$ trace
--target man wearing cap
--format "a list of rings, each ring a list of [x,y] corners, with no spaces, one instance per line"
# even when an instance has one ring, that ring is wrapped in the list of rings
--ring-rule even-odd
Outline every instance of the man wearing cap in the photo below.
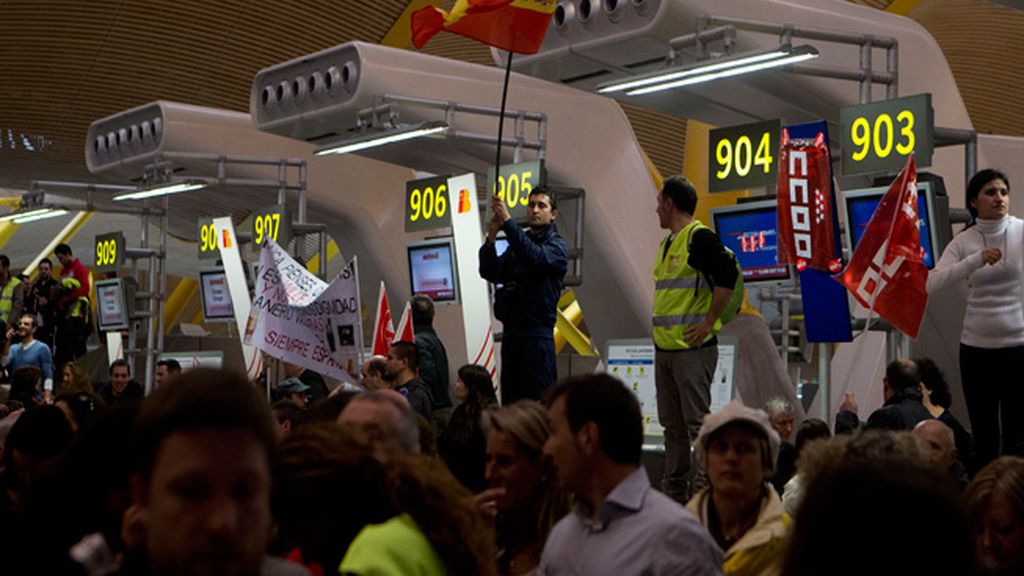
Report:
[[[705,417],[694,446],[698,462],[706,471],[710,486],[694,496],[686,507],[698,517],[724,551],[724,574],[773,575],[779,572],[788,537],[788,520],[778,495],[768,482],[778,455],[780,440],[764,411],[750,408],[735,400],[718,412]]]
[[[655,353],[655,380],[659,423],[664,427],[665,463],[661,486],[666,495],[684,503],[690,494],[691,465],[690,446],[710,405],[710,385],[717,363],[717,334],[722,325],[720,317],[731,297],[738,273],[733,257],[726,251],[717,235],[693,217],[697,202],[697,192],[691,183],[680,175],[667,178],[658,196],[657,211],[661,228],[669,230],[670,234],[660,245],[654,270],[655,293],[652,318]]]
[[[296,377],[290,377],[279,382],[274,395],[275,401],[288,399],[294,402],[301,408],[306,408],[308,403],[308,393],[311,388]]]
[[[713,575],[722,573],[722,552],[698,521],[680,505],[653,488],[640,462],[643,433],[642,418],[637,398],[622,382],[606,374],[593,374],[564,380],[549,390],[547,398],[550,433],[542,451],[553,461],[559,480],[577,496],[573,510],[554,526],[545,545],[537,572],[537,576],[554,576],[573,574]]]

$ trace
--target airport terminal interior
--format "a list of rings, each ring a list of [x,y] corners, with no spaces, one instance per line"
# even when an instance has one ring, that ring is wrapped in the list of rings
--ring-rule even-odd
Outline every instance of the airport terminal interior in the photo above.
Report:
[[[1024,176],[1024,0],[408,0],[278,1],[0,0],[0,337],[4,338],[0,392],[0,547],[14,574],[782,574],[861,573],[1024,574],[1024,238],[1024,204],[1012,191]],[[901,558],[885,556],[880,541],[903,541]]]

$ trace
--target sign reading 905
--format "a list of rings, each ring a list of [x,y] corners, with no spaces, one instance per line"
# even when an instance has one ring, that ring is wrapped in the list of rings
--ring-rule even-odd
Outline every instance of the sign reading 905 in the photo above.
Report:
[[[710,131],[709,146],[709,192],[719,192],[776,185],[777,176],[776,156],[779,149],[780,123],[779,119],[762,122],[718,129]]]
[[[99,272],[110,272],[115,271],[122,266],[125,260],[125,240],[122,232],[114,232],[95,236],[95,260],[94,271]]]
[[[514,164],[502,165],[496,179],[494,168],[490,168],[488,172],[488,185],[491,195],[496,195],[504,200],[509,209],[510,217],[514,220],[526,218],[530,192],[535,188],[542,185],[544,167],[541,159]]]
[[[855,174],[877,172],[898,172],[905,164],[908,156],[913,152],[917,166],[930,166],[932,157],[933,145],[934,119],[930,94],[917,95],[843,108],[840,114],[842,129],[843,170],[845,174]]]
[[[406,182],[405,218],[405,232],[429,230],[451,226],[448,196],[447,175]]]

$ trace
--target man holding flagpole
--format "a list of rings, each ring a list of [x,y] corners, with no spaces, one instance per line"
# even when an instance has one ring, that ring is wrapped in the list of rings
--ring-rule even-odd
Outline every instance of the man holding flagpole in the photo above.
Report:
[[[531,191],[527,208],[528,231],[524,231],[513,221],[503,199],[495,195],[492,201],[494,215],[488,226],[488,233],[484,244],[479,251],[479,273],[485,280],[502,285],[495,293],[495,317],[503,323],[501,361],[501,401],[506,405],[520,399],[541,399],[545,389],[557,380],[554,344],[554,329],[558,301],[563,288],[563,280],[568,268],[568,249],[566,241],[556,230],[554,221],[558,214],[556,202],[542,186]],[[498,231],[505,231],[509,247],[501,256],[497,254],[495,242]]]

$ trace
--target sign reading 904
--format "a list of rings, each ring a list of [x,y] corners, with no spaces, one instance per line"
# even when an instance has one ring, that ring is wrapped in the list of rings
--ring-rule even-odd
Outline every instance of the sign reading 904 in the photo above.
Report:
[[[447,176],[438,176],[429,178],[407,182],[406,187],[405,216],[405,232],[437,229],[451,226],[451,221],[448,196]]]
[[[488,172],[488,185],[491,195],[497,195],[504,200],[509,209],[510,217],[514,220],[524,219],[527,215],[527,208],[529,201],[529,196],[533,189],[543,184],[543,173],[544,167],[542,161],[536,160],[516,164],[502,165],[500,169],[496,180],[493,166]],[[488,215],[490,212],[490,206],[488,202]]]
[[[920,167],[931,165],[933,149],[934,116],[931,104],[931,97],[928,93],[843,108],[840,113],[842,132],[843,171],[846,175],[879,172],[897,172],[902,169],[911,153],[915,155],[916,164]]]
[[[94,271],[99,272],[110,272],[115,271],[122,266],[125,260],[125,240],[122,232],[114,232],[95,236],[95,258]]]
[[[709,144],[709,192],[719,192],[776,185],[777,176],[776,158],[780,144],[780,119],[718,129],[710,131]]]

